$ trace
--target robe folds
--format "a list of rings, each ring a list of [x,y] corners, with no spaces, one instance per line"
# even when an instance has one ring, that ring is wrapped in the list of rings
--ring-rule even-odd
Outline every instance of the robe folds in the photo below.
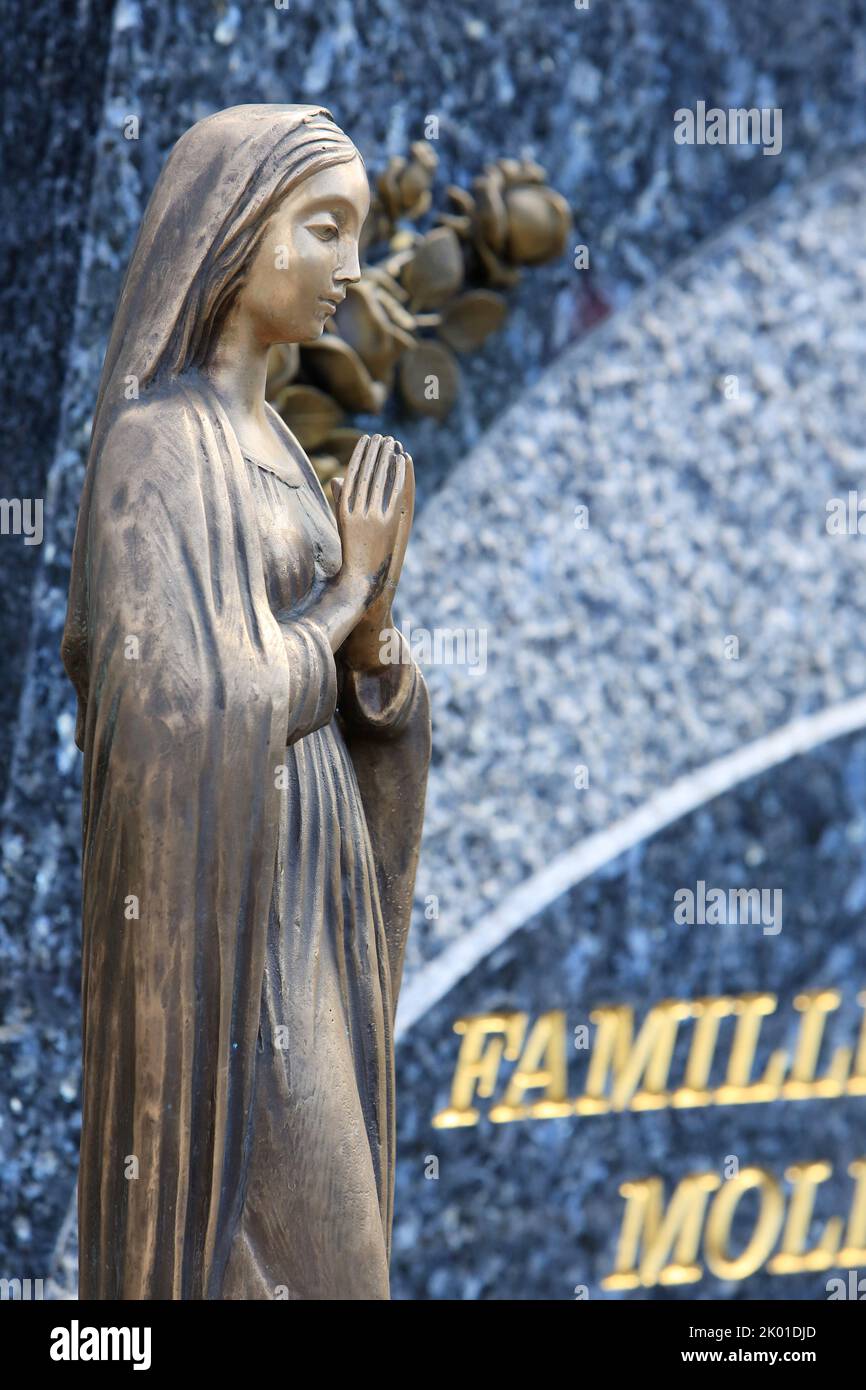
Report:
[[[324,784],[366,876],[345,920],[377,923],[379,981],[362,1025],[381,1037],[370,1091],[386,1097],[378,1114],[361,1098],[373,1158],[385,1256],[390,1249],[394,1147],[392,1027],[410,914],[430,747],[429,705],[424,680],[412,664],[379,675],[356,672],[334,657],[309,600],[281,609],[269,589],[250,471],[224,410],[199,373],[187,373],[115,412],[92,462],[76,550],[86,557],[64,636],[63,659],[80,698],[76,739],[84,754],[82,815],[82,1002],[84,1078],[79,1199],[80,1297],[102,1299],[208,1299],[274,1296],[269,1290],[223,1294],[226,1269],[240,1237],[251,1157],[257,1153],[256,1081],[269,949],[275,949],[275,872],[304,879],[303,914],[320,912],[318,876],[340,874],[321,820]],[[323,1115],[317,1142],[339,1147],[341,1117],[318,1073],[303,1115]],[[301,457],[310,484],[306,496],[339,551],[337,530],[310,464]],[[293,784],[291,844],[279,842],[287,830],[285,775]],[[362,1279],[345,1296],[366,1297]]]

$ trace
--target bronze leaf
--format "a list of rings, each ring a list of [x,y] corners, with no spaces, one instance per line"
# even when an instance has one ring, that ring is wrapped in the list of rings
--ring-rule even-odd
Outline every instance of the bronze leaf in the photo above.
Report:
[[[410,294],[410,310],[437,309],[461,289],[464,277],[464,263],[459,241],[451,227],[440,226],[429,232],[415,244],[412,256],[402,268],[401,281]]]
[[[284,419],[298,439],[304,449],[309,452],[316,449],[324,439],[336,429],[343,419],[343,412],[335,401],[326,393],[308,385],[289,385],[279,392],[272,402],[273,406]]]
[[[442,311],[439,336],[457,352],[469,352],[479,347],[489,335],[500,328],[507,312],[507,304],[502,296],[490,290],[479,289],[462,294]]]
[[[359,357],[367,370],[374,379],[383,380],[406,344],[397,340],[400,335],[385,300],[387,295],[367,279],[362,279],[358,284],[350,287],[345,300],[332,321],[336,332]],[[401,306],[394,304],[398,313],[405,316],[413,327],[414,322]]]
[[[442,419],[450,412],[456,398],[459,380],[459,368],[455,357],[445,345],[434,341],[422,340],[414,351],[405,353],[400,360],[398,368],[401,392],[408,406],[417,413]]]
[[[508,224],[506,255],[511,263],[529,265],[538,264],[560,255],[564,250],[570,222],[570,211],[564,198],[553,189],[530,184],[509,189],[505,196]]]
[[[346,410],[367,413],[379,413],[387,395],[385,386],[373,379],[357,352],[341,338],[334,335],[324,335],[319,340],[304,345],[304,364]]]

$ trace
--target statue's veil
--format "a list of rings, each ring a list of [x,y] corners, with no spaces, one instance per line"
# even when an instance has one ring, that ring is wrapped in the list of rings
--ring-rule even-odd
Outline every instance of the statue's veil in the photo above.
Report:
[[[93,474],[103,442],[114,420],[130,401],[162,377],[182,369],[214,308],[241,267],[239,262],[250,250],[250,233],[263,226],[270,208],[304,179],[321,170],[357,156],[358,151],[324,107],[308,105],[244,105],[223,110],[198,122],[176,142],[151,195],[123,284],[102,371],[73,554],[68,612],[62,647],[63,660],[83,702],[87,697],[86,575],[85,562]],[[80,706],[76,740],[81,748],[83,716]]]

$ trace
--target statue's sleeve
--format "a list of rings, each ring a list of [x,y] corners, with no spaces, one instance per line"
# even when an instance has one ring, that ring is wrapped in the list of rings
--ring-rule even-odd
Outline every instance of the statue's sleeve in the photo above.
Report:
[[[346,732],[346,740],[356,773],[374,853],[389,952],[392,1011],[396,1009],[409,928],[424,809],[431,744],[430,699],[422,673],[410,656],[405,638],[400,634],[402,659],[376,672],[360,672],[340,660],[341,689],[339,709]]]
[[[340,665],[340,713],[347,725],[371,738],[394,738],[403,730],[412,712],[419,681],[423,684],[423,678],[410,654],[405,637],[395,628],[395,635],[399,643],[399,659],[375,671],[357,670],[341,656]]]
[[[289,746],[306,735],[330,723],[335,713],[338,695],[338,680],[336,664],[326,633],[311,616],[294,618],[283,614],[279,619],[289,662],[289,715],[286,742]]]

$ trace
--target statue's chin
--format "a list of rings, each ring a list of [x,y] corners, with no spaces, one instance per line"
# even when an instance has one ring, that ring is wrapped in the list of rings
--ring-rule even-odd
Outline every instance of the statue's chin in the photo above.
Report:
[[[295,325],[291,330],[286,329],[283,336],[276,340],[274,346],[299,344],[300,345],[320,339],[324,331],[327,316],[321,317],[317,314],[309,320],[306,330],[299,330]]]
[[[302,333],[294,332],[290,338],[286,338],[281,341],[285,344],[298,344],[302,346],[307,343],[314,342],[322,337],[326,323],[321,319],[317,317],[310,321],[308,330]]]

